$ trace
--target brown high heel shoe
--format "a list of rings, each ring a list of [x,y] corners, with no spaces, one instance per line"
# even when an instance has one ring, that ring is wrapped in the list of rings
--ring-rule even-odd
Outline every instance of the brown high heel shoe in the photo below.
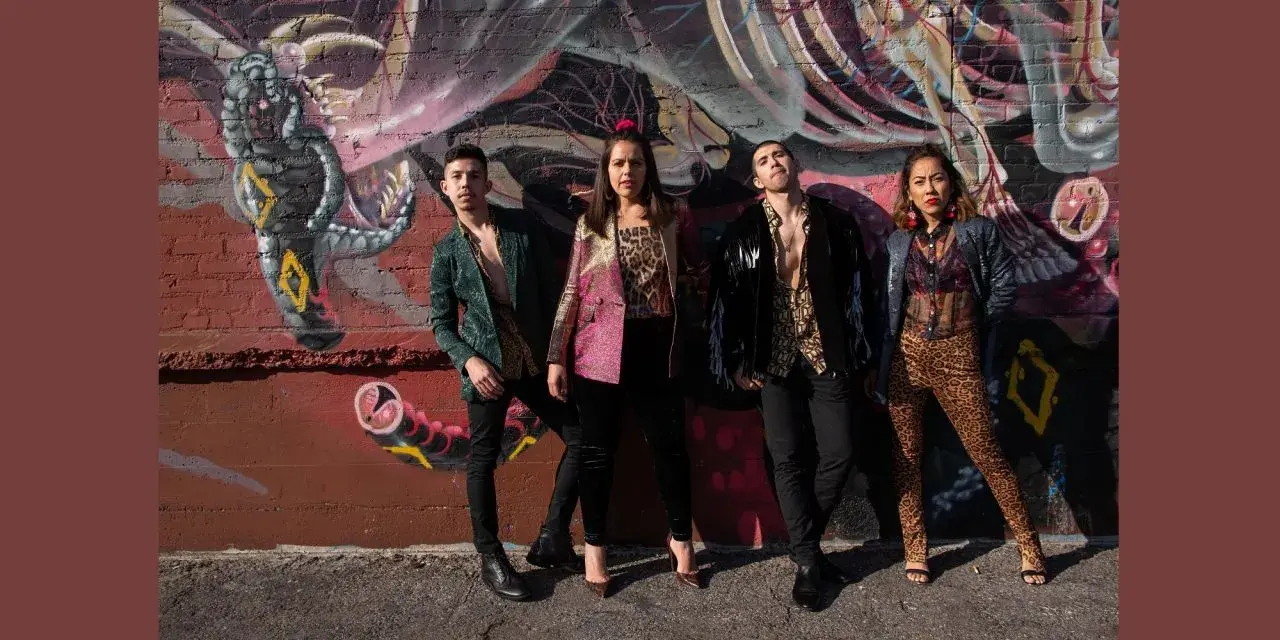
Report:
[[[584,576],[584,582],[588,589],[598,597],[602,599],[609,597],[609,589],[611,582],[611,578],[607,578],[602,582],[594,582]],[[585,572],[585,562],[587,554],[587,550],[584,544],[584,551],[583,555],[584,565],[584,574]]]
[[[678,583],[697,589],[701,589],[700,575],[697,569],[690,573],[683,573],[678,571],[678,562],[674,553],[671,549],[672,536],[669,532],[666,543],[671,567]]]
[[[603,582],[594,582],[590,580],[584,579],[584,581],[589,590],[601,599],[607,598],[609,595],[609,588],[611,583],[611,579],[607,579]]]

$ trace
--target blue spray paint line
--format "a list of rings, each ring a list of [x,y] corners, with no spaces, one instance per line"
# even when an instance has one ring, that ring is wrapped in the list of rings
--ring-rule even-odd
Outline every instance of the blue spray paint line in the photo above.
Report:
[[[1059,494],[1064,494],[1066,481],[1065,474],[1065,470],[1064,447],[1059,444],[1054,447],[1052,464],[1048,473],[1050,481],[1050,485],[1048,488],[1047,495],[1050,499]]]
[[[693,3],[677,5],[667,5],[654,8],[653,12],[657,13],[673,11],[684,10],[684,13],[677,18],[670,24],[658,31],[658,33],[662,33],[678,25],[691,15],[699,8],[704,5],[700,2],[693,2]]]
[[[213,479],[224,483],[236,485],[246,488],[259,495],[265,495],[269,492],[262,484],[237,472],[225,469],[204,458],[196,457],[188,457],[176,452],[165,449],[159,449],[159,463],[164,466],[196,475]]]
[[[985,0],[978,0],[972,10],[973,19],[970,24],[967,33],[956,39],[956,43],[963,43],[968,41],[973,38],[976,28],[980,21],[979,17]]]
[[[676,66],[679,68],[684,68],[689,66],[694,63],[699,53],[714,40],[715,35],[709,35],[703,39],[690,55]],[[730,30],[731,35],[739,32],[746,26],[752,11],[755,10],[756,0],[750,0],[741,20],[733,26]]]

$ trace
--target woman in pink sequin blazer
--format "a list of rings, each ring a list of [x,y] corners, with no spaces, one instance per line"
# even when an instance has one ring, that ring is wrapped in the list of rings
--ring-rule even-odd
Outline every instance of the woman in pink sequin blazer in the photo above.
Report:
[[[623,407],[631,405],[652,451],[659,489],[667,515],[669,556],[678,583],[701,588],[692,542],[690,463],[685,441],[684,400],[676,381],[681,361],[678,295],[683,282],[701,296],[706,289],[706,266],[690,216],[662,191],[652,149],[633,121],[623,120],[606,143],[600,162],[590,206],[577,222],[567,275],[550,340],[548,359],[548,384],[551,395],[563,400],[571,395],[580,412],[582,435],[579,479],[584,530],[587,585],[598,595],[607,598],[609,582],[605,556],[605,527]]]

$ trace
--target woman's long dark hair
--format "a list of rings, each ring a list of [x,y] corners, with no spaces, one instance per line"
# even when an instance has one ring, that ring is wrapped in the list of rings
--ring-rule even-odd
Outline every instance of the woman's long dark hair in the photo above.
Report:
[[[898,197],[891,214],[894,224],[900,229],[908,229],[908,214],[913,208],[909,193],[909,181],[912,168],[916,162],[925,158],[934,158],[938,160],[951,181],[951,202],[955,204],[956,222],[964,221],[979,215],[977,202],[969,192],[962,176],[945,152],[939,146],[927,144],[909,154],[901,170]]]
[[[613,150],[618,142],[626,141],[639,145],[646,165],[644,184],[638,198],[642,201],[647,201],[645,218],[658,228],[663,228],[673,220],[676,214],[674,199],[664,192],[652,148],[648,140],[634,126],[624,127],[606,139],[604,149],[599,161],[592,196],[584,216],[587,228],[603,237],[607,220],[617,212],[618,198],[609,181],[608,165]]]

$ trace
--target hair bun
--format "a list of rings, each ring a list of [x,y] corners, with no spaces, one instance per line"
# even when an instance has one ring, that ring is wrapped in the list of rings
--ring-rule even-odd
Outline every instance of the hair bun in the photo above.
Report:
[[[619,133],[628,130],[633,130],[637,129],[637,123],[630,119],[624,118],[617,123],[615,127],[615,133]]]

